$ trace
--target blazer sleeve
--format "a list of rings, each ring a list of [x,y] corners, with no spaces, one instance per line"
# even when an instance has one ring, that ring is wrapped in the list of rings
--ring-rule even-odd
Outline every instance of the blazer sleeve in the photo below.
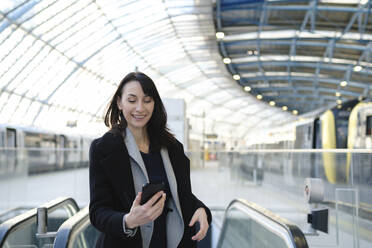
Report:
[[[91,144],[89,154],[89,161],[90,165],[89,169],[90,185],[90,197],[89,214],[92,225],[102,232],[110,236],[123,239],[129,239],[133,236],[125,234],[123,228],[123,220],[126,213],[117,211],[114,210],[114,191],[106,175],[100,162],[103,156],[97,146],[99,139],[95,139]]]
[[[182,189],[183,193],[187,195],[188,200],[192,202],[193,209],[193,213],[194,212],[199,208],[201,207],[205,209],[207,215],[207,219],[210,226],[212,219],[212,217],[211,212],[209,208],[192,193],[191,183],[190,176],[190,162],[189,158],[185,155],[182,143],[178,143],[180,152],[181,152],[180,156],[182,156],[182,160],[184,160],[184,165],[183,167],[184,171],[184,175],[186,175],[182,183]]]

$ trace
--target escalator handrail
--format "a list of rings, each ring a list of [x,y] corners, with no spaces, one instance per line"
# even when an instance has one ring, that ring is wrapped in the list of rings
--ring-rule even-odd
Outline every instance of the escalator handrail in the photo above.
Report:
[[[37,212],[37,208],[34,208],[24,213],[9,219],[1,224],[0,225],[0,246],[1,248],[3,244],[9,234],[14,230],[18,228],[23,224],[28,222],[29,221],[34,218],[36,219]],[[63,197],[59,197],[55,199],[40,206],[40,207],[44,207],[46,208],[48,213],[55,210],[55,209],[60,208],[65,205],[71,205],[77,213],[78,210],[79,212],[79,207],[76,202],[73,198]]]
[[[288,233],[290,237],[292,242],[296,248],[309,248],[305,237],[301,229],[294,224],[283,218],[260,206],[252,202],[250,202],[244,199],[233,199],[230,203],[226,209],[220,236],[217,247],[220,247],[221,239],[224,235],[226,231],[226,222],[228,213],[231,208],[236,205],[242,205],[252,210],[278,224],[284,228]]]
[[[80,229],[78,228],[82,226],[88,221],[90,221],[89,216],[89,206],[87,206],[84,208],[64,222],[59,228],[57,232],[56,239],[55,237],[53,248],[67,248],[71,239],[71,238],[74,234],[74,231]]]

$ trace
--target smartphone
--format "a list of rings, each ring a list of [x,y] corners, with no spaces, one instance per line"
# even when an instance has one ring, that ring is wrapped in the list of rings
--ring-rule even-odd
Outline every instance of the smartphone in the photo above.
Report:
[[[158,192],[161,191],[165,191],[165,187],[164,183],[146,183],[142,188],[142,195],[140,204],[142,205],[146,203],[150,198]]]

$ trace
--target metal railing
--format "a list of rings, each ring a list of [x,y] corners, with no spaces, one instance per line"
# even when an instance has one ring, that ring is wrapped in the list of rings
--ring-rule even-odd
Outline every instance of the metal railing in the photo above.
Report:
[[[13,218],[9,219],[0,225],[0,247],[3,247],[7,242],[7,240],[10,236],[18,231],[22,230],[22,228],[28,228],[32,230],[36,231],[37,213],[37,208],[35,208]],[[47,208],[47,213],[50,214],[55,211],[59,209],[65,209],[68,213],[69,217],[73,215],[80,210],[75,200],[71,198],[59,197],[49,202],[44,204],[41,207]],[[36,232],[34,237],[29,237],[28,240],[30,242],[36,238]],[[19,240],[15,241],[19,243]],[[27,245],[32,245],[30,244],[24,244]],[[16,237],[12,239],[17,239]],[[29,226],[32,225],[32,228]]]
[[[89,217],[89,205],[80,211],[72,217],[67,220],[62,224],[58,230],[57,235],[55,239],[53,247],[56,248],[71,248],[69,247],[87,248],[94,247],[95,242],[98,238],[99,231],[97,230],[91,225]]]
[[[221,232],[218,242],[217,248],[237,247],[282,247],[305,248],[309,248],[305,237],[301,230],[295,225],[273,213],[251,202],[241,199],[234,199],[229,205],[226,210]]]

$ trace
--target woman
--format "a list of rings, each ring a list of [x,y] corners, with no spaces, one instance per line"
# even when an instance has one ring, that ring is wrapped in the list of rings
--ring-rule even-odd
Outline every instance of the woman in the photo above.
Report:
[[[153,81],[143,73],[137,72],[131,72],[122,80],[111,101],[105,117],[105,124],[111,129],[106,134],[92,142],[90,150],[90,221],[102,233],[97,242],[96,247],[114,248],[119,247],[152,247],[170,248],[181,247],[185,248],[196,247],[196,242],[204,238],[211,222],[211,214],[208,208],[192,194],[190,180],[190,160],[185,156],[182,144],[176,140],[166,127],[167,116],[163,104]],[[142,185],[148,182],[163,182],[166,189],[157,193],[149,200],[141,206]],[[199,221],[200,229],[197,233],[194,224]]]

